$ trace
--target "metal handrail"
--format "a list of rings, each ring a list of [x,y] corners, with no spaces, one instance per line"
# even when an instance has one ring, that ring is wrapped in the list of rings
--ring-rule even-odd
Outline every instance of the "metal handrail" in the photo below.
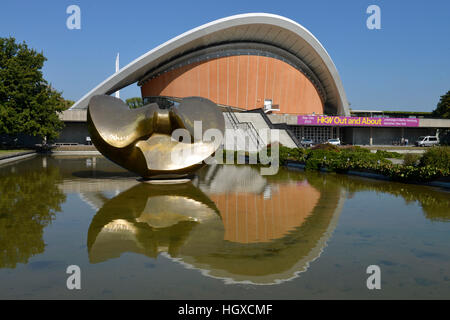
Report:
[[[260,108],[259,109],[255,109],[247,111],[248,112],[255,113],[259,113],[265,121],[269,128],[272,129],[281,129],[285,130],[297,147],[302,147],[302,146],[299,140],[291,130],[287,124],[285,123],[279,123],[275,124],[271,122],[266,113]]]
[[[261,143],[262,140],[253,124],[254,123],[248,122],[243,122],[249,127],[251,134],[252,134],[255,141],[257,145],[257,149],[259,150]]]
[[[257,146],[258,151],[259,149],[261,144],[262,146],[262,140],[252,122],[243,122],[239,121],[234,113],[231,108],[232,107],[226,107],[227,111],[227,115],[232,125],[235,130],[239,128],[239,125],[242,125],[246,127],[244,131],[249,132],[252,139]]]

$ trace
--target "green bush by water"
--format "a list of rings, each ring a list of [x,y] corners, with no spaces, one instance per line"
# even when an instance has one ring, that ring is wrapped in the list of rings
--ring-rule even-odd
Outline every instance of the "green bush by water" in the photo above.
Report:
[[[450,170],[450,146],[434,146],[425,152],[422,157],[420,162],[420,166],[430,166],[443,169]]]
[[[404,156],[404,164],[394,164],[385,157],[394,158],[398,158],[399,153],[393,152],[380,152],[372,153],[370,150],[356,146],[339,148],[333,145],[327,144],[308,149],[300,148],[289,148],[279,144],[279,160],[281,165],[285,165],[287,162],[292,161],[299,163],[304,164],[306,170],[317,170],[326,169],[331,172],[340,172],[344,173],[350,170],[354,170],[381,174],[391,178],[393,180],[407,182],[422,182],[434,180],[440,178],[450,178],[450,147],[431,147],[422,157],[412,154],[408,154]],[[272,146],[268,145],[264,151],[267,155],[271,156]],[[233,157],[237,158],[236,151]],[[250,155],[246,152],[246,156]]]
[[[377,152],[376,153],[385,158],[402,158],[403,156],[403,155],[397,152],[392,152],[384,150],[377,150]]]
[[[421,158],[421,155],[419,154],[408,153],[404,155],[403,160],[403,165],[406,166],[416,166],[418,165]]]
[[[434,147],[426,152],[419,162],[419,158],[414,155],[407,156],[404,165],[394,164],[390,161],[385,156],[398,158],[397,153],[385,152],[372,153],[368,150],[360,147],[340,148],[328,147],[305,149],[292,149],[285,147],[280,147],[280,163],[284,164],[288,161],[295,161],[304,164],[306,170],[319,170],[325,167],[328,171],[341,172],[346,172],[350,170],[364,171],[381,174],[389,177],[394,180],[401,181],[413,181],[422,182],[450,176],[450,147]]]

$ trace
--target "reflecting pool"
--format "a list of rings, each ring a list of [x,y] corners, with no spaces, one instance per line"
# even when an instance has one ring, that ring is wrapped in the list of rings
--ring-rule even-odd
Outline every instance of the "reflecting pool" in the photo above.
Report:
[[[139,182],[135,176],[102,157],[64,156],[36,156],[36,157],[0,167],[0,298],[61,298],[229,299],[383,299],[450,298],[450,193],[441,189],[366,179],[342,175],[282,169],[275,176],[260,176],[258,167],[226,165],[204,167],[190,183],[174,185],[155,185]],[[368,290],[366,283],[369,274],[365,272],[369,265],[378,265],[381,271],[381,290]],[[78,265],[81,270],[81,290],[67,290],[68,265]]]

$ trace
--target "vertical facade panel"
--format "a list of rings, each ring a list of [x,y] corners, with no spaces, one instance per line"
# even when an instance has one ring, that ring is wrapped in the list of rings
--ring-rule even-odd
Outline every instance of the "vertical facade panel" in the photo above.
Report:
[[[271,59],[267,58],[267,68],[265,84],[265,97],[268,99],[272,99],[273,101],[273,95],[274,79],[274,75],[275,71],[274,66],[274,59]]]
[[[293,69],[289,70],[289,74],[287,90],[287,94],[286,109],[288,113],[292,113],[295,109],[296,101],[296,94],[294,85],[296,77],[297,78],[298,78],[296,73],[292,70]]]
[[[186,78],[187,83],[187,87],[186,85],[187,92],[184,94],[187,96],[191,96],[196,92],[197,74],[195,71],[196,63],[194,63],[187,67],[186,73],[187,79]]]
[[[218,98],[219,96],[218,103],[220,104],[227,105],[227,99],[228,83],[227,66],[229,61],[229,57],[224,57],[226,58],[218,59],[219,69],[219,89]]]
[[[255,109],[256,107],[256,90],[257,84],[258,60],[259,56],[247,56],[249,57],[248,62],[249,60],[248,71],[248,83],[247,94],[246,109]]]
[[[228,88],[227,101],[227,105],[232,106],[237,106],[236,94],[237,90],[237,61],[238,57],[236,56],[230,56],[232,57],[228,57],[228,84],[229,84]]]
[[[210,60],[209,67],[209,83],[210,97],[209,99],[216,103],[218,103],[218,65],[218,59],[212,59],[214,60]]]
[[[261,57],[263,56],[259,57],[258,66],[257,86],[257,90],[255,106],[257,108],[261,108],[264,106],[265,92],[266,77],[267,65],[267,57]]]
[[[273,104],[276,104],[281,106],[280,99],[281,101],[281,82],[283,77],[282,76],[282,71],[280,67],[280,63],[282,63],[278,60],[274,60],[274,70],[273,95]]]
[[[200,87],[199,89],[201,98],[202,97],[209,98],[209,89],[208,87],[209,83],[209,79],[208,64],[202,62],[199,66],[199,71]]]
[[[248,57],[246,56],[238,56],[238,65],[239,71],[237,77],[238,75],[238,85],[237,90],[238,96],[237,94],[238,99],[237,103],[237,107],[244,109],[246,109],[247,93],[247,84],[248,62]]]

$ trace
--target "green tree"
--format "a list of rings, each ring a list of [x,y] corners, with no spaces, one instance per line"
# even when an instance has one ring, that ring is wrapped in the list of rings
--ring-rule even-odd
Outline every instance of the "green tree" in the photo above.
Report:
[[[436,108],[433,112],[433,116],[439,117],[441,118],[450,119],[450,89],[447,93],[442,96],[441,97],[439,103],[438,103]]]
[[[134,97],[132,98],[126,99],[126,103],[130,109],[133,109],[138,108],[143,106],[143,102],[142,98],[138,97]]]
[[[70,108],[70,107],[76,102],[72,100],[62,99],[61,103],[63,107],[64,110],[66,110]]]
[[[0,134],[6,134],[12,136],[22,133],[37,136],[51,140],[57,137],[63,126],[62,122],[59,118],[58,113],[64,110],[64,100],[59,92],[53,89],[44,78],[41,70],[46,59],[42,53],[38,53],[33,49],[29,49],[25,42],[21,43],[16,43],[15,39],[11,37],[9,38],[0,38]]]

